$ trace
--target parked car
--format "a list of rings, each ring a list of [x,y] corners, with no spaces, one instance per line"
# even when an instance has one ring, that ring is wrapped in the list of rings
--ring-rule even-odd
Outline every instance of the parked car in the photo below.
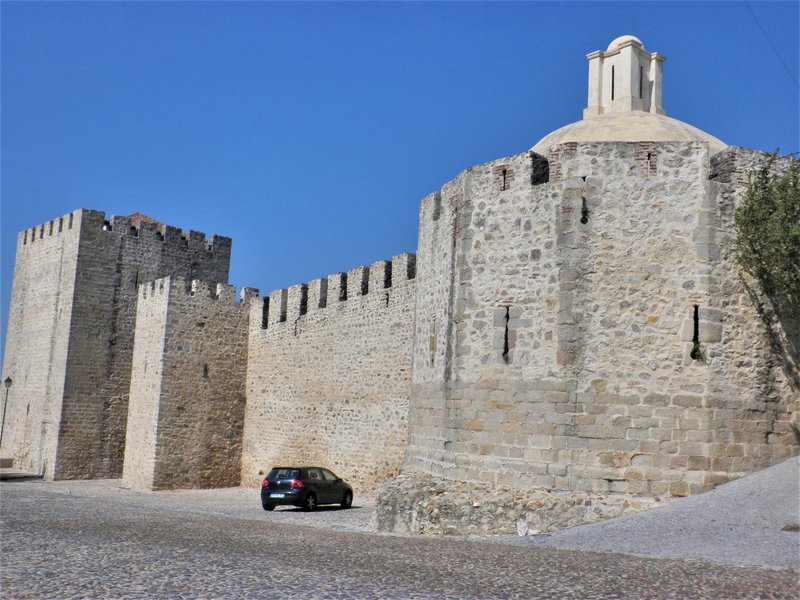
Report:
[[[279,505],[291,505],[299,507],[306,511],[312,511],[320,504],[340,504],[341,508],[346,509],[352,505],[353,493],[352,487],[342,479],[328,469],[317,467],[274,467],[267,475],[263,482],[261,490],[261,499],[264,510],[270,511]]]

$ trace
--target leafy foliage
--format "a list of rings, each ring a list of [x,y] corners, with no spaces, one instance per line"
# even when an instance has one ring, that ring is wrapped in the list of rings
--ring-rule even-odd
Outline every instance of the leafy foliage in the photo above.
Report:
[[[742,203],[735,213],[735,224],[737,232],[736,249],[737,259],[742,268],[756,277],[760,282],[764,292],[789,314],[797,314],[800,310],[800,161],[793,161],[789,171],[783,175],[774,175],[773,170],[774,154],[752,177]]]

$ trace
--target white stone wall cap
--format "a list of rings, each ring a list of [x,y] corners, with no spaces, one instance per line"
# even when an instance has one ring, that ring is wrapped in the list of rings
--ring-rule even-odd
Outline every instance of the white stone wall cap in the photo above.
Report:
[[[570,142],[683,142],[692,141],[707,142],[712,155],[725,149],[729,146],[717,138],[687,123],[662,115],[638,111],[604,114],[581,120],[561,128],[544,137],[531,148],[532,151],[546,156],[549,148],[555,145]]]

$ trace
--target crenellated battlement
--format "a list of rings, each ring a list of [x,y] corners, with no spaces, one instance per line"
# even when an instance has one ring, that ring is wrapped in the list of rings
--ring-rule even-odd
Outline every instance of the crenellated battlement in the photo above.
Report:
[[[170,293],[178,293],[188,296],[195,296],[225,303],[247,305],[250,300],[259,296],[259,289],[247,287],[241,287],[237,300],[236,286],[223,283],[210,284],[200,280],[188,280],[180,277],[166,276],[140,285],[138,290],[139,300],[145,300],[157,297],[162,297]]]
[[[192,230],[182,230],[176,227],[160,223],[142,215],[121,216],[113,215],[107,218],[105,212],[89,209],[79,209],[52,220],[21,231],[18,236],[20,246],[27,246],[40,240],[60,234],[65,231],[92,228],[99,229],[114,235],[162,243],[171,249],[210,253],[222,252],[230,254],[232,239],[226,236],[212,235],[206,240],[206,233]]]
[[[298,318],[310,312],[324,309],[353,298],[360,297],[379,292],[386,292],[392,288],[414,279],[416,275],[416,256],[411,252],[394,256],[391,260],[380,260],[368,266],[358,266],[346,272],[333,273],[326,278],[317,278],[308,283],[296,284],[287,288],[274,290],[262,298],[257,310],[261,310],[260,319],[254,319],[254,323],[259,320],[263,329],[289,321],[293,322]]]
[[[770,153],[743,147],[731,146],[712,156],[710,160],[710,166],[709,179],[721,183],[729,183],[741,185],[747,185],[754,172],[771,159],[771,165],[774,173],[781,174],[788,172],[791,165],[796,159],[792,156],[774,156]]]
[[[123,216],[113,215],[107,219],[104,212],[96,211],[85,211],[84,219],[88,226],[97,226],[110,233],[122,236],[158,241],[176,248],[197,251],[213,252],[221,250],[230,251],[231,245],[231,238],[223,236],[213,235],[206,239],[206,233],[192,230],[182,230],[176,227],[157,222],[141,215]]]
[[[23,230],[18,235],[18,246],[25,246],[32,245],[41,240],[58,236],[65,231],[72,230],[76,220],[76,216],[79,216],[80,210],[77,210],[65,215]]]

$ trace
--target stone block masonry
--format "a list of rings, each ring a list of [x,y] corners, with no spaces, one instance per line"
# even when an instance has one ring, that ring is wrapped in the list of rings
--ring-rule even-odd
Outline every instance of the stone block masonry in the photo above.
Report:
[[[470,168],[422,202],[407,466],[444,478],[527,489],[679,496],[702,491],[755,469],[766,467],[797,452],[798,397],[791,340],[797,338],[796,325],[767,318],[774,330],[770,333],[732,259],[732,211],[742,194],[749,170],[766,160],[766,154],[730,148],[711,161],[705,142],[622,143],[565,143],[550,149],[548,179],[532,176],[541,157],[523,154]],[[779,346],[782,357],[770,357]]]
[[[278,291],[251,303],[247,373],[247,400],[242,461],[242,484],[257,486],[268,469],[276,465],[311,464],[328,467],[352,483],[358,494],[370,491],[399,472],[407,439],[408,397],[410,387],[415,287],[415,256],[408,253],[383,261]]]
[[[14,458],[16,467],[57,479],[120,477],[122,473],[137,285],[169,274],[209,281],[227,281],[231,239],[215,236],[207,240],[202,232],[187,232],[140,218],[114,217],[107,220],[103,212],[83,209],[19,234],[4,370],[15,382],[9,397],[9,437],[4,436],[2,454]]]
[[[123,480],[124,485],[141,489],[205,488],[234,486],[239,484],[242,434],[245,402],[245,376],[247,356],[247,324],[250,300],[258,291],[244,288],[240,302],[235,301],[235,287],[224,284],[212,286],[197,280],[190,283],[180,278],[165,278],[140,286],[137,308],[136,333],[133,357]]]
[[[18,235],[15,266],[3,368],[3,378],[11,376],[14,385],[9,391],[1,453],[3,458],[11,458],[15,469],[52,476],[56,462],[57,441],[65,383],[71,322],[75,293],[82,211],[78,211],[25,230]]]

